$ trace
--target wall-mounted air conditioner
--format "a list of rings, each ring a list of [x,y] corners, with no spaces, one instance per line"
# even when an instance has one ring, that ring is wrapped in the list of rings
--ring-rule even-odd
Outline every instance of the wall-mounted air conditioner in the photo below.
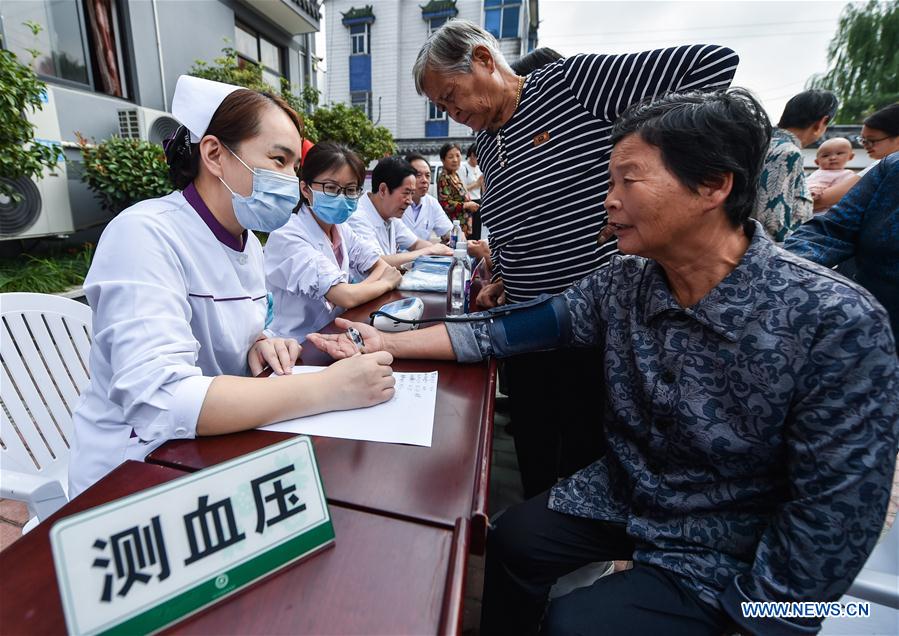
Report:
[[[159,144],[173,135],[179,124],[168,112],[143,107],[133,107],[118,110],[119,128],[119,135],[123,138],[144,140]]]
[[[23,239],[44,236],[65,235],[73,232],[74,228],[69,196],[65,158],[62,151],[60,131],[53,88],[48,86],[43,97],[43,108],[35,113],[27,112],[27,119],[35,125],[35,143],[53,144],[60,148],[55,169],[45,171],[42,177],[33,181],[25,177],[14,181],[0,177],[20,195],[18,200],[0,195],[0,240]]]

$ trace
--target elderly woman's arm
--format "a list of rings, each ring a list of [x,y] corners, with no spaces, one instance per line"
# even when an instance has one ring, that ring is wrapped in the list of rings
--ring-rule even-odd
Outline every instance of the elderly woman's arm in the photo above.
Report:
[[[396,333],[383,333],[364,323],[354,323],[338,318],[335,323],[340,330],[355,327],[362,336],[365,353],[387,351],[397,358],[442,359],[475,362],[491,356],[500,357],[567,347],[587,347],[600,345],[603,335],[600,306],[607,291],[611,267],[606,267],[583,279],[558,296],[542,296],[532,301],[500,307],[494,310],[463,316],[474,320],[467,322],[450,322],[430,328]],[[308,334],[309,341],[336,359],[351,357],[358,351],[345,332],[335,334]]]
[[[841,200],[826,213],[817,215],[794,232],[784,243],[785,249],[814,262],[832,267],[854,256],[859,233],[869,207],[873,205],[884,206],[893,210],[899,203],[899,196],[886,184],[889,171],[899,170],[899,158],[890,162],[883,161],[862,178]]]
[[[886,513],[896,449],[899,414],[899,366],[886,312],[866,296],[849,294],[823,311],[817,338],[796,375],[796,401],[787,418],[784,478],[790,492],[760,539],[750,570],[734,579],[721,598],[722,606],[736,622],[752,633],[791,634],[810,633],[821,620],[744,619],[741,609],[741,601],[836,601],[846,592],[876,543]]]

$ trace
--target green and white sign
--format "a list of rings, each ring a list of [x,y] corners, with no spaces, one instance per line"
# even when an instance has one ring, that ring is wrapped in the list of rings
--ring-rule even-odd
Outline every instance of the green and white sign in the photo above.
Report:
[[[310,438],[299,436],[279,444],[61,520],[51,529],[51,544],[68,630],[70,634],[129,634],[154,632],[222,599],[271,572],[332,544],[335,537]]]

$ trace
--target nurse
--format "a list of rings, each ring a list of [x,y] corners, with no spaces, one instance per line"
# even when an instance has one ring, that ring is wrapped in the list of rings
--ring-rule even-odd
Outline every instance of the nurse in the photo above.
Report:
[[[280,98],[207,80],[181,76],[173,98],[173,114],[183,125],[165,148],[176,191],[164,197],[140,202],[118,215],[104,230],[83,288],[94,314],[89,383],[74,413],[74,439],[69,471],[69,497],[74,497],[126,459],[140,459],[169,439],[228,433],[314,413],[367,406],[382,402],[394,395],[390,354],[360,356],[316,374],[290,375],[301,348],[295,340],[267,337],[263,332],[267,309],[261,244],[251,230],[270,232],[285,224],[299,197],[296,169],[301,145],[300,118]],[[254,379],[266,364],[281,378]]]
[[[302,162],[300,189],[302,201],[300,209],[285,225],[271,234],[266,244],[264,260],[267,287],[273,294],[275,311],[271,329],[275,334],[303,340],[308,333],[321,329],[346,309],[353,308],[396,288],[402,278],[400,272],[381,258],[373,245],[357,236],[346,222],[356,210],[358,199],[363,195],[364,163],[349,147],[329,142],[320,142],[310,149]],[[349,282],[352,278],[363,279],[356,283]]]

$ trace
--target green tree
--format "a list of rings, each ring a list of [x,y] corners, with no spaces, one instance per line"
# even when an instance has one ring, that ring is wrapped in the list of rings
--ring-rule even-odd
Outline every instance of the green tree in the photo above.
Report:
[[[834,123],[849,124],[858,123],[868,114],[879,108],[899,100],[899,2],[892,0],[882,1],[870,0],[864,5],[853,3],[847,4],[841,15],[837,32],[828,47],[828,72],[811,77],[808,83],[809,87],[833,90],[838,96],[841,104]]]
[[[285,101],[303,115],[304,136],[314,142],[326,139],[344,143],[353,148],[367,164],[395,151],[395,143],[388,129],[382,126],[375,126],[360,109],[350,107],[341,103],[325,106],[319,106],[320,93],[314,87],[305,86],[299,95],[294,93],[288,80],[282,78],[280,92]],[[210,64],[198,59],[189,71],[190,75],[240,86],[259,91],[272,92],[272,88],[262,80],[262,65],[240,60],[234,48],[224,47],[220,56]]]
[[[11,182],[24,178],[40,177],[46,168],[52,170],[56,167],[61,150],[57,145],[35,142],[34,137],[34,125],[24,116],[29,110],[33,112],[41,109],[46,86],[29,66],[22,64],[14,53],[5,49],[0,49],[0,124],[0,195],[17,196]],[[41,30],[41,26],[30,22],[26,24],[36,36]],[[30,51],[34,58],[39,51]]]

